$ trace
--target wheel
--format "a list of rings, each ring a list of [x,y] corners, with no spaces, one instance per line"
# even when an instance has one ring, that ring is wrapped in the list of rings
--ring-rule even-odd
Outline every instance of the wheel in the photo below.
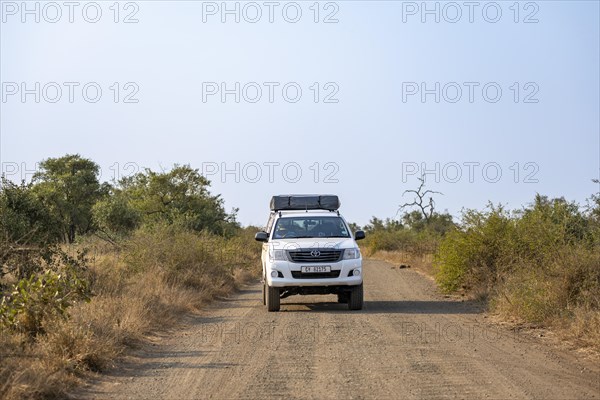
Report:
[[[266,281],[263,281],[262,290],[262,297],[263,305],[266,305]]]
[[[337,295],[337,299],[338,303],[345,304],[347,304],[349,299],[349,295],[350,294],[342,292],[344,293],[340,293]]]
[[[363,284],[362,284],[352,287],[350,294],[348,304],[349,309],[352,310],[361,310],[363,306]]]
[[[280,289],[276,287],[270,287],[265,281],[266,291],[266,304],[268,312],[280,311]]]

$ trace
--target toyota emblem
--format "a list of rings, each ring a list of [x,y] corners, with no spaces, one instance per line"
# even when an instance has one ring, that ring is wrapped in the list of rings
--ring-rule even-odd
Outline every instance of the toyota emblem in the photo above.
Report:
[[[310,251],[312,252],[310,253],[312,257],[319,257],[321,253],[320,252],[319,250],[312,250],[314,251]]]

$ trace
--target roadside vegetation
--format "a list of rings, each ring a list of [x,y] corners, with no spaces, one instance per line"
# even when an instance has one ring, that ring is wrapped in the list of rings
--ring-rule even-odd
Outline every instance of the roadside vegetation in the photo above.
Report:
[[[443,292],[462,294],[486,303],[490,311],[508,321],[526,326],[551,328],[578,346],[600,350],[600,196],[594,193],[585,206],[559,198],[552,199],[538,194],[530,204],[518,210],[507,210],[500,205],[490,204],[482,210],[464,210],[459,221],[454,222],[448,214],[436,212],[433,204],[416,195],[416,199],[398,220],[373,218],[365,228],[368,237],[361,246],[368,257],[382,258],[400,265],[415,266],[434,278]],[[424,194],[423,186],[411,193]],[[419,204],[432,205],[425,211]]]
[[[168,172],[144,171],[113,184],[99,183],[99,167],[92,161],[75,154],[59,158],[44,160],[31,183],[17,184],[3,179],[0,191],[0,398],[13,399],[61,398],[91,371],[103,371],[112,366],[115,359],[131,348],[139,346],[147,335],[171,325],[184,313],[191,312],[218,296],[226,296],[238,285],[258,275],[260,247],[252,241],[255,228],[240,228],[235,218],[236,210],[226,213],[221,197],[210,194],[210,182],[189,166],[175,166]]]
[[[403,194],[412,194],[414,201],[400,205],[399,211],[400,217],[396,219],[388,218],[384,220],[374,217],[363,228],[367,234],[365,240],[361,242],[361,247],[368,257],[384,259],[391,262],[408,267],[415,266],[429,274],[433,274],[432,266],[433,256],[441,242],[448,232],[456,228],[451,215],[446,212],[442,214],[436,210],[433,197],[442,193],[426,189],[425,178],[421,176],[419,187],[415,190],[406,190]]]
[[[582,346],[590,346],[600,349],[600,199],[595,195],[586,208],[562,198],[553,199],[537,195],[531,204],[520,210],[509,211],[500,206],[489,205],[484,211],[466,210],[458,227],[447,234],[434,255],[436,279],[442,289],[448,292],[464,291],[488,301],[491,309],[506,318],[539,326],[556,328]]]

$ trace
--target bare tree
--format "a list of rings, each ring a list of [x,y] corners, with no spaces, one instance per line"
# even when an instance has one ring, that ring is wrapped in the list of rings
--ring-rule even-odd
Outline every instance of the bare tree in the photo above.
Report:
[[[402,204],[399,208],[399,212],[405,208],[414,206],[418,207],[426,221],[428,222],[432,216],[434,212],[435,208],[435,201],[431,195],[436,194],[444,194],[438,191],[428,190],[423,190],[425,186],[425,176],[423,173],[420,178],[416,178],[420,181],[419,187],[415,190],[405,190],[402,196],[408,193],[414,193],[415,197],[412,202]],[[426,200],[426,195],[430,195],[428,200]]]

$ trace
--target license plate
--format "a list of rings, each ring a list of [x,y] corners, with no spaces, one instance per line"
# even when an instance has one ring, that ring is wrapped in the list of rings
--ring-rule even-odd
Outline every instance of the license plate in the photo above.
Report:
[[[326,273],[331,272],[331,267],[329,266],[302,266],[301,268],[301,272],[304,273]]]

